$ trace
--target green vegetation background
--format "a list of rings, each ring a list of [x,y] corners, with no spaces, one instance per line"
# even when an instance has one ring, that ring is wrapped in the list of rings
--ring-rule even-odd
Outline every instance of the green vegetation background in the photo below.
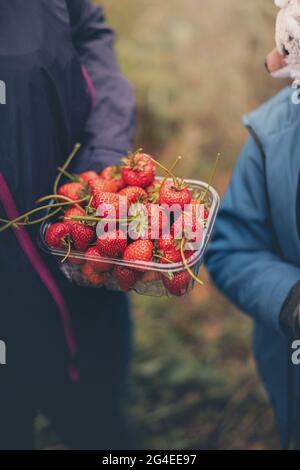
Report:
[[[222,194],[228,183],[237,155],[247,135],[240,122],[241,116],[273,95],[284,84],[271,81],[264,68],[264,56],[274,45],[274,29],[276,10],[273,0],[225,0],[96,0],[105,7],[109,23],[115,27],[117,34],[117,51],[123,73],[136,87],[139,114],[137,144],[169,164],[179,153],[185,157],[179,170],[182,176],[208,179],[217,151],[223,154],[215,185]],[[251,321],[239,313],[216,292],[203,272],[202,276],[207,282],[205,288],[197,287],[187,298],[171,300],[132,295],[133,312],[135,323],[135,352],[130,390],[129,411],[147,449],[165,449],[219,448],[258,449],[275,448],[278,444],[272,413],[256,372],[251,350]],[[45,431],[45,424],[41,416],[37,422],[41,437]]]

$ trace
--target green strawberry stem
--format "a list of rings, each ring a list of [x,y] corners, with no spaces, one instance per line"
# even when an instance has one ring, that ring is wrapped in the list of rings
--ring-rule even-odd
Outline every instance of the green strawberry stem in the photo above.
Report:
[[[152,157],[149,158],[154,162],[152,163],[154,163],[170,176],[171,176],[174,182],[175,185],[176,179],[176,178],[174,174],[170,173],[170,170],[167,168],[162,164]]]
[[[65,176],[70,180],[74,182],[79,182],[80,180],[81,179],[77,176],[73,175],[62,168],[60,167],[57,168],[57,169],[59,172]]]
[[[104,221],[113,222],[130,222],[135,219],[134,218],[120,219],[98,217],[88,216],[72,216],[64,218],[67,220],[71,220],[85,222],[100,222],[104,220]]]
[[[25,219],[25,223],[22,225],[26,225],[31,224],[35,221],[31,221],[27,220],[30,216],[41,211],[54,208],[61,208],[61,207],[70,205],[75,201],[70,202],[70,201],[62,203],[57,203],[45,205],[34,209],[22,215],[15,219],[10,221],[3,226],[0,230],[0,233],[13,226],[17,224]],[[47,214],[42,220],[46,220],[50,218],[54,214]]]
[[[221,155],[219,152],[216,157],[213,169],[209,181],[208,186],[205,191],[203,197],[200,201],[200,205],[205,200],[210,189],[213,183],[215,176],[217,168],[218,167]]]
[[[70,164],[72,160],[75,156],[79,150],[81,146],[81,144],[77,143],[74,147],[71,153],[64,164],[61,169],[64,171],[67,169]],[[62,176],[62,172],[60,171],[57,176],[54,183],[53,189],[53,193],[56,194],[57,194],[58,186]]]
[[[61,207],[59,207],[59,208],[48,214],[40,218],[33,221],[18,222],[20,223],[16,224],[16,228],[18,228],[18,226],[28,226],[37,224],[49,219],[50,218],[51,218],[57,214],[61,211]],[[51,206],[50,206],[48,207],[53,207]]]
[[[68,202],[70,206],[71,205],[74,205],[78,207],[81,207],[79,204],[88,200],[89,198],[89,196],[85,196],[85,197],[75,201],[65,196],[57,195],[58,194],[54,194],[52,195],[48,195],[41,198],[37,200],[37,203],[40,203],[48,200],[55,199],[56,199]],[[65,205],[67,204],[62,204]]]
[[[154,254],[154,257],[160,259],[161,259],[171,264],[173,264],[173,262],[167,258],[157,254]]]
[[[178,163],[182,160],[182,157],[180,156],[179,155],[170,169],[169,172],[172,176],[173,174],[173,180],[176,187],[177,181],[177,179],[173,172]],[[163,186],[165,183],[168,177],[167,175],[166,175],[162,182],[161,186]]]
[[[187,271],[190,275],[196,282],[202,286],[205,284],[194,274],[194,273],[189,266],[186,258],[184,252],[185,239],[182,239],[180,246],[180,250],[183,263]]]
[[[11,221],[4,219],[0,219],[0,223],[2,223],[6,225]],[[19,228],[18,227],[18,225],[16,224],[14,224],[11,226],[15,229]],[[1,233],[1,229],[0,231]]]
[[[162,164],[160,163],[152,157],[150,157],[151,160],[171,177],[173,180],[174,185],[176,189],[180,190],[182,182],[181,183],[173,172],[178,163],[178,162],[182,160],[182,156],[178,156],[176,160],[172,166],[171,169],[169,169]],[[162,186],[165,182],[168,176],[166,176],[163,181],[161,185]]]
[[[67,252],[65,256],[61,261],[62,264],[67,260],[70,255],[71,251],[71,242],[69,238],[66,243],[67,243],[67,248],[68,246]]]

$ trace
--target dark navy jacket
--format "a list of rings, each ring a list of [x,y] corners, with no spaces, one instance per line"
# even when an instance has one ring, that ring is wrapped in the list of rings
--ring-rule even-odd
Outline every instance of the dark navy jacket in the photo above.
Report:
[[[76,142],[82,142],[82,147],[74,162],[73,170],[78,171],[90,169],[100,170],[103,165],[118,163],[121,157],[130,149],[135,125],[135,103],[132,87],[120,74],[113,50],[114,37],[112,31],[106,24],[102,10],[92,5],[90,0],[8,0],[0,3],[0,80],[6,84],[6,104],[0,104],[0,219],[12,218],[32,208],[38,198],[51,192],[58,165],[63,163]],[[36,245],[36,229],[7,231],[0,235],[0,338],[3,339],[4,329],[3,319],[9,320],[10,316],[5,307],[10,305],[10,298],[30,301],[40,314],[52,298],[63,319],[66,332],[69,320],[66,315],[69,304],[64,295],[67,288],[63,282],[58,269],[50,267],[50,260],[44,260]],[[79,288],[69,296],[80,296]],[[74,349],[69,337],[69,349]]]
[[[207,267],[217,286],[242,310],[250,314],[255,323],[254,346],[260,372],[266,384],[278,420],[282,441],[287,436],[288,412],[293,405],[293,419],[299,418],[300,392],[300,366],[293,367],[294,380],[293,387],[294,402],[292,405],[288,393],[288,370],[290,346],[281,328],[280,318],[282,310],[294,287],[300,279],[300,218],[299,195],[300,155],[300,106],[293,103],[292,97],[295,90],[286,87],[278,95],[244,118],[244,123],[249,130],[251,135],[240,155],[231,182],[224,199],[207,257]]]

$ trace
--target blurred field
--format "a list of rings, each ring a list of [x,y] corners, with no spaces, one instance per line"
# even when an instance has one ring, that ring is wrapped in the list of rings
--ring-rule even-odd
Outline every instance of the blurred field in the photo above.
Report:
[[[220,151],[223,155],[215,185],[222,194],[225,190],[238,152],[247,135],[240,122],[242,114],[254,108],[276,92],[282,84],[271,81],[264,69],[264,57],[274,44],[274,23],[276,11],[272,0],[252,0],[248,2],[237,0],[163,0],[99,0],[106,10],[109,21],[117,31],[117,50],[123,72],[136,88],[139,115],[136,145],[170,163],[180,153],[185,159],[180,168],[182,176],[208,179],[216,153]],[[207,280],[206,288],[196,287],[192,295],[182,300],[155,299],[133,295],[132,299],[135,322],[135,354],[129,404],[129,411],[142,439],[144,448],[163,449],[221,448],[256,449],[276,448],[278,444],[271,410],[257,376],[251,352],[251,321],[239,313],[218,294]]]
[[[117,50],[123,72],[136,88],[139,112],[137,145],[157,155],[166,162],[171,162],[179,153],[185,157],[180,170],[185,177],[209,178],[216,152],[222,152],[222,161],[215,184],[222,194],[225,190],[237,155],[247,135],[240,122],[241,116],[272,96],[283,84],[271,81],[264,68],[265,55],[274,45],[274,23],[276,11],[273,1],[207,0],[124,0],[120,2],[109,0],[98,0],[106,9],[109,21],[117,30]],[[130,413],[143,436],[145,448],[179,449],[190,448],[233,448],[254,449],[275,448],[278,444],[272,413],[256,373],[251,351],[251,322],[232,307],[207,283],[206,288],[197,287],[191,296],[182,300],[153,299],[134,295],[132,299],[136,329],[135,356],[131,389]]]

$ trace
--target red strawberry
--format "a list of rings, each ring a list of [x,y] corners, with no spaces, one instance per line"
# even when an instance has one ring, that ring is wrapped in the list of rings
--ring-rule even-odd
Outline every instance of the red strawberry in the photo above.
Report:
[[[175,247],[172,248],[163,252],[163,257],[166,259],[162,259],[159,261],[163,264],[167,264],[170,262],[175,263],[179,263],[183,261],[180,249],[178,249]],[[195,251],[189,250],[185,250],[184,253],[185,258],[187,259],[193,255]]]
[[[98,250],[96,246],[95,246],[88,248],[88,249],[85,254],[87,261],[87,263],[91,265],[94,269],[95,270],[99,272],[108,272],[112,270],[113,266],[113,264],[104,261]]]
[[[187,291],[190,284],[190,280],[191,280],[189,273],[186,271],[182,271],[177,273],[173,273],[172,278],[172,279],[164,275],[162,276],[163,282],[164,285],[169,292],[170,293],[175,296],[183,296]]]
[[[160,238],[157,243],[159,250],[164,251],[169,250],[174,248],[175,242],[174,237],[171,235],[167,236],[163,237],[165,238]]]
[[[79,182],[70,182],[72,183],[67,183],[61,186],[58,190],[58,194],[62,196],[66,197],[72,200],[76,201],[84,197],[85,193],[83,184]]]
[[[88,262],[83,265],[82,269],[82,273],[86,280],[90,283],[96,286],[101,286],[105,284],[109,280],[110,274],[108,273],[101,273],[97,270],[95,270],[93,266],[89,263]]]
[[[92,194],[93,195],[94,195],[100,192],[105,192],[116,193],[118,190],[116,183],[112,180],[106,180],[99,177],[96,179],[90,180],[88,186]]]
[[[106,217],[111,214],[112,211],[115,216],[117,220],[119,216],[119,207],[120,199],[119,195],[114,193],[108,192],[95,192],[95,193],[92,200],[91,205],[94,209],[99,209],[97,208],[101,205],[105,207],[103,207],[104,210],[106,205],[108,209],[103,211],[102,217]]]
[[[160,259],[160,262],[164,264],[168,264],[168,262],[176,263],[183,262],[180,247],[180,241],[178,244],[171,235],[170,237],[164,239],[160,239],[157,244],[163,258]],[[186,259],[190,258],[195,252],[191,250],[184,250],[184,255]]]
[[[113,181],[116,185],[118,191],[122,190],[126,185],[126,184],[123,179],[120,168],[119,166],[108,166],[100,173],[100,177],[105,180],[109,181]]]
[[[84,216],[86,215],[84,209],[78,206],[71,206],[65,212],[63,220],[70,225],[72,225],[78,223],[78,221],[74,220],[69,220],[67,219],[74,216],[79,217]]]
[[[121,170],[124,181],[128,186],[137,186],[143,188],[147,187],[153,183],[155,177],[156,167],[150,156],[146,154],[142,153],[138,153],[132,154],[130,152],[128,158],[122,160],[124,164],[121,169]]]
[[[101,256],[106,257],[113,258],[117,258],[121,256],[125,249],[127,245],[127,238],[122,230],[118,229],[119,230],[115,230],[102,234],[97,240],[97,248]]]
[[[134,186],[129,186],[123,189],[118,193],[120,196],[127,197],[128,206],[129,205],[130,205],[137,202],[142,202],[146,200],[147,198],[147,192],[140,187]]]
[[[159,204],[165,204],[171,206],[177,204],[183,209],[186,204],[190,204],[191,200],[190,190],[181,182],[176,184],[172,181],[167,181],[161,186],[159,200]]]
[[[62,248],[60,249],[66,248],[68,244],[68,240],[70,240],[70,227],[68,224],[61,222],[63,223],[56,223],[52,225],[47,229],[45,237],[45,242],[46,240],[47,245],[53,248]]]
[[[94,240],[95,234],[94,228],[90,226],[81,223],[78,223],[71,225],[71,235],[74,245],[75,249],[82,252],[86,251],[88,247],[92,242]]]
[[[121,289],[126,292],[130,290],[135,284],[138,280],[141,274],[137,272],[124,266],[119,266],[118,264],[114,269],[114,275]]]
[[[84,172],[79,175],[80,181],[86,184],[89,184],[89,182],[94,180],[98,179],[98,174],[94,171],[87,171],[85,172]]]
[[[127,246],[123,254],[122,259],[125,261],[129,261],[134,262],[136,261],[149,263],[152,259],[154,246],[151,240],[137,240]],[[143,269],[137,268],[131,268],[139,271]]]

